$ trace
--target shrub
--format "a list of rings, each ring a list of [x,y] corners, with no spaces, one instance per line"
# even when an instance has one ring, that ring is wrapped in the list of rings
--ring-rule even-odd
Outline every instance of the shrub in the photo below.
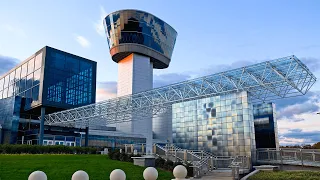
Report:
[[[29,145],[27,145],[21,144],[23,145],[18,144],[12,145],[14,144],[2,144],[4,145],[0,145],[0,154],[20,154],[24,153],[29,154],[49,154],[47,153],[56,154],[75,154],[73,153],[82,154],[96,154],[97,150],[96,148],[84,147],[75,147],[58,145],[52,146]]]
[[[126,153],[122,152],[121,154],[120,152],[119,159],[121,161],[127,161],[128,159],[128,155]]]
[[[186,168],[188,173],[187,176],[192,177],[193,177],[193,168],[191,163],[187,162],[186,161],[185,166]]]
[[[118,150],[114,150],[116,151],[112,154],[111,159],[116,160],[120,160],[120,151]]]
[[[160,168],[164,168],[165,160],[162,158],[160,157],[156,159],[155,162],[155,166]]]
[[[164,167],[164,168],[170,171],[172,171],[174,167],[173,165],[174,165],[173,161],[169,160],[167,160],[166,162],[165,160]]]

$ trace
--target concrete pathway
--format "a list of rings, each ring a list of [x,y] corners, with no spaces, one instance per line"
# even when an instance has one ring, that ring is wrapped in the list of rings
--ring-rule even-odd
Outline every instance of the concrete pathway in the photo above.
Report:
[[[194,180],[231,180],[233,179],[231,174],[231,170],[216,170],[212,172],[210,172],[201,178],[197,179],[194,178]]]

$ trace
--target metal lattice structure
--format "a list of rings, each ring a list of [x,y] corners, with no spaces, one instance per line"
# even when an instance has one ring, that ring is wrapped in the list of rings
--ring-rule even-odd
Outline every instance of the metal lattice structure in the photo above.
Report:
[[[306,94],[311,87],[316,82],[316,78],[304,64],[296,56],[290,56],[274,60],[260,63],[203,77],[174,84],[158,88],[135,94],[120,97],[73,109],[63,111],[51,114],[45,116],[45,120],[46,124],[81,126],[87,126],[90,124],[96,124],[103,125],[131,121],[132,117],[145,116],[155,116],[175,103],[197,99],[235,92],[248,91],[251,103],[264,102],[277,99],[302,95]]]

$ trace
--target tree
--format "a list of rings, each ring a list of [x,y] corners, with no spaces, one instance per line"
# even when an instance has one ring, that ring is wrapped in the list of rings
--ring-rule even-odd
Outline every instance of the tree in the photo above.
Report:
[[[320,142],[319,142],[317,143],[316,143],[312,146],[314,150],[315,149],[320,149]]]

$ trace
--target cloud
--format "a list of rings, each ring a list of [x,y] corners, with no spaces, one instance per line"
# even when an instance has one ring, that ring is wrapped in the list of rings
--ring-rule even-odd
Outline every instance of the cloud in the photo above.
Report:
[[[100,16],[99,20],[98,20],[94,23],[94,27],[97,33],[102,36],[105,37],[105,30],[103,25],[103,21],[106,16],[108,15],[105,10],[101,5],[100,7]]]
[[[284,118],[291,119],[295,120],[298,115],[305,113],[314,113],[314,114],[319,111],[319,102],[320,94],[313,92],[309,95],[303,98],[300,98],[300,102],[299,102],[292,100],[287,99],[282,101],[288,101],[286,102],[282,102],[287,104],[288,105],[284,106],[278,110],[278,118],[280,119]],[[310,96],[312,93],[314,95]]]
[[[11,69],[15,67],[15,64],[16,66],[19,62],[19,60],[15,58],[4,56],[0,55],[0,62],[1,66],[0,71],[0,76],[1,76],[5,73],[9,71]]]
[[[5,30],[9,32],[14,35],[21,37],[27,37],[27,36],[23,29],[7,24],[6,24],[2,26],[4,30]]]
[[[82,47],[87,48],[91,46],[91,44],[85,37],[78,35],[75,37],[75,39]]]
[[[301,61],[311,70],[309,71],[316,72],[320,70],[320,59],[311,57],[307,58],[301,58]]]
[[[319,130],[309,131],[304,131],[301,129],[290,129],[288,132],[284,133],[281,134],[279,138],[281,144],[283,145],[287,145],[304,144],[313,144],[317,142],[320,142],[320,132]]]
[[[191,75],[187,74],[171,73],[166,74],[154,75],[154,79],[153,84],[154,88],[155,88],[168,85],[175,83],[176,83],[180,82],[185,81],[191,78]]]
[[[117,96],[117,82],[113,81],[108,81],[106,82],[98,82],[97,85],[97,89],[96,100],[97,102],[109,99],[114,98]]]

